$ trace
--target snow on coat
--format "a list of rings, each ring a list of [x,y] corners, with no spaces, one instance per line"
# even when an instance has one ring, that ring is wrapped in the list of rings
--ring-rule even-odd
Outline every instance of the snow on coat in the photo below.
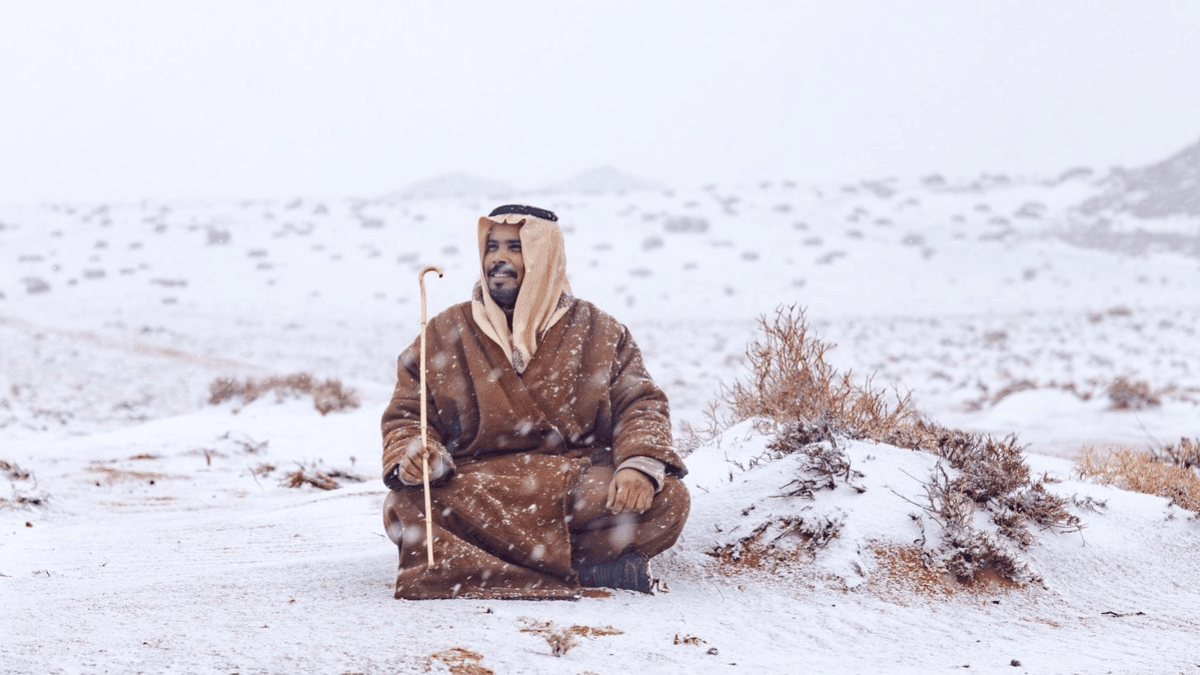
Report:
[[[687,471],[672,445],[667,398],[647,374],[639,350],[627,328],[589,302],[574,299],[567,313],[542,336],[536,353],[520,375],[501,347],[477,328],[469,302],[456,305],[431,320],[426,330],[429,443],[453,455],[456,474],[435,490],[434,531],[436,569],[425,569],[422,490],[404,487],[392,472],[410,445],[420,442],[419,339],[400,356],[396,389],[382,419],[384,480],[393,491],[387,504],[397,519],[389,522],[389,536],[401,546],[396,597],[570,597],[578,592],[567,522],[569,493],[591,463],[614,466],[633,456],[648,456],[663,462],[669,476],[682,477]]]

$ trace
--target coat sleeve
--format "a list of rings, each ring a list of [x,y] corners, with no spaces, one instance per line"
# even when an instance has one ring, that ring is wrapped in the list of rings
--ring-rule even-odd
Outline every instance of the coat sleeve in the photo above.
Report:
[[[390,401],[382,416],[381,424],[383,441],[383,481],[391,489],[397,490],[406,487],[395,473],[399,462],[412,446],[419,447],[421,440],[420,415],[420,384],[419,343],[414,343],[399,356],[398,361],[396,386]],[[432,451],[444,450],[444,441],[434,425],[430,423],[427,429],[427,440]],[[428,401],[429,409],[432,417],[432,401]],[[450,471],[442,480],[448,479]]]
[[[673,447],[668,401],[666,395],[651,379],[645,368],[640,350],[626,327],[621,325],[613,366],[613,375],[610,387],[614,414],[613,453],[614,464],[618,466],[631,457],[644,456],[660,460],[665,466],[667,474],[682,477],[687,473],[685,465]]]

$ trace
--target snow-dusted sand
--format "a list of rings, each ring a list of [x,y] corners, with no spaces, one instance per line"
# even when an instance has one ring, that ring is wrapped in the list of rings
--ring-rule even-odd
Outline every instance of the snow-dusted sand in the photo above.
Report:
[[[446,278],[427,277],[430,313],[466,298],[476,275],[474,220],[507,196],[376,200],[0,207],[0,459],[31,474],[6,473],[0,498],[41,500],[40,505],[0,506],[0,672],[440,672],[473,664],[501,673],[770,672],[1174,673],[1200,671],[1200,523],[1162,499],[1077,481],[1069,459],[1083,444],[1149,444],[1200,435],[1196,288],[1200,270],[1196,214],[1140,219],[1128,199],[1086,203],[1098,195],[1124,194],[1111,177],[1077,171],[1052,180],[1009,178],[893,180],[815,187],[779,181],[675,191],[636,189],[599,172],[604,193],[572,180],[561,191],[510,197],[556,209],[565,227],[572,287],[631,326],[654,376],[670,395],[677,425],[702,425],[721,384],[738,376],[759,315],[801,304],[837,366],[912,395],[918,409],[947,426],[1021,436],[1034,472],[1056,478],[1050,490],[1097,508],[1071,507],[1086,527],[1079,533],[1042,532],[1022,557],[1041,581],[1019,588],[952,589],[887,552],[937,532],[916,506],[933,457],[860,442],[846,445],[866,492],[841,487],[808,501],[778,496],[797,471],[793,459],[756,462],[770,439],[741,424],[688,456],[694,511],[679,545],[654,561],[660,593],[563,602],[398,601],[391,598],[396,553],[381,532],[378,419],[391,389],[395,356],[416,336],[419,314],[416,272],[429,263],[443,266]],[[836,519],[842,532],[814,557],[776,571],[731,574],[706,553],[782,515]],[[321,416],[306,398],[206,405],[213,379],[302,372],[339,379],[359,391],[362,407]],[[1118,377],[1147,382],[1163,403],[1140,411],[1112,411],[1106,389]],[[334,491],[282,487],[281,480],[300,469],[362,477]],[[576,626],[576,645],[556,658],[545,637]]]

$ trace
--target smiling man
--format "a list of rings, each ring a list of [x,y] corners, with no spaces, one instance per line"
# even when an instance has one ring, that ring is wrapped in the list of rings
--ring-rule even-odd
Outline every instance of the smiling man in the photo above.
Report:
[[[383,506],[386,534],[399,547],[398,598],[577,598],[585,585],[650,592],[649,559],[674,544],[687,517],[691,500],[681,480],[687,470],[672,445],[667,398],[646,373],[641,354],[627,328],[592,304],[571,296],[562,233],[553,212],[525,205],[505,205],[477,221],[482,274],[471,301],[451,307],[430,321],[427,328],[428,448],[420,443],[419,340],[400,355],[396,388],[382,419],[384,481],[391,490]],[[427,565],[421,458],[430,460],[435,566]]]

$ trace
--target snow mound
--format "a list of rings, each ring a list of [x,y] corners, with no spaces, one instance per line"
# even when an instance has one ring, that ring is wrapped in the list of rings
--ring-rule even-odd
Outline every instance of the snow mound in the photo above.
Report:
[[[838,587],[857,588],[866,582],[874,563],[871,551],[878,547],[907,546],[923,536],[915,515],[921,510],[915,506],[922,485],[918,479],[929,476],[938,459],[928,454],[868,443],[846,442],[840,445],[851,465],[850,481],[836,482],[834,489],[811,491],[812,498],[795,494],[796,482],[814,477],[804,469],[802,453],[784,455],[767,447],[772,438],[755,430],[753,421],[745,421],[726,431],[711,444],[700,448],[687,459],[691,472],[686,480],[692,491],[694,502],[682,546],[694,555],[696,562],[721,560],[732,569],[762,568],[761,562],[747,559],[769,549],[768,558],[787,559],[809,568],[810,576],[833,580]],[[798,571],[795,565],[784,565],[789,573]]]

